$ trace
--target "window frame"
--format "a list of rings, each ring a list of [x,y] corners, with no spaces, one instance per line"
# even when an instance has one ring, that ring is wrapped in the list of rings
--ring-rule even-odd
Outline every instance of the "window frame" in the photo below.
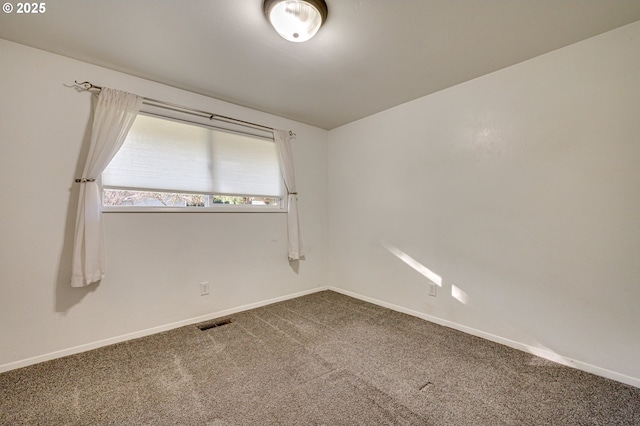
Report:
[[[149,206],[102,206],[102,213],[285,213],[288,211],[281,205],[285,204],[281,201],[278,206],[250,205],[230,205],[220,204],[219,206],[207,207],[171,207]]]
[[[287,192],[284,180],[281,175],[279,179],[281,192],[277,205],[231,204],[217,204],[205,207],[190,206],[180,207],[145,206],[109,206],[104,204],[104,189],[118,189],[135,191],[137,189],[129,188],[104,187],[100,181],[101,208],[103,213],[287,213]],[[209,118],[201,117],[195,120],[188,120],[181,117],[182,111],[177,111],[173,114],[161,113],[156,111],[153,105],[144,105],[138,114],[166,120],[174,121],[189,125],[197,126],[218,131],[240,134],[246,136],[252,136],[258,139],[264,139],[266,143],[276,143],[268,136],[272,132],[253,128],[248,129],[233,123],[212,124]],[[187,194],[233,196],[244,197],[255,196],[250,194],[222,194],[190,192]],[[140,191],[175,193],[182,193],[178,191],[174,192],[150,189],[140,189]],[[263,135],[257,134],[262,131]]]

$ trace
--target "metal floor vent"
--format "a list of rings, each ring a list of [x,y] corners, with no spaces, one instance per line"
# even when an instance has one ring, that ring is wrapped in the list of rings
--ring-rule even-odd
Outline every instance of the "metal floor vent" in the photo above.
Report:
[[[211,323],[202,324],[197,326],[201,331],[205,331],[214,328],[223,326],[229,324],[233,322],[229,319],[225,319],[227,320],[223,320]]]

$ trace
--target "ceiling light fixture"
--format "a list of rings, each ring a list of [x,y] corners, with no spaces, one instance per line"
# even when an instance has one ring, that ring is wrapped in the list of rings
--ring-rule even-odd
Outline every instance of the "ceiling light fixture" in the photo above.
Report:
[[[265,15],[279,35],[288,41],[297,42],[303,42],[312,38],[316,33],[327,18],[328,12],[327,6],[324,0],[264,0],[263,6]]]

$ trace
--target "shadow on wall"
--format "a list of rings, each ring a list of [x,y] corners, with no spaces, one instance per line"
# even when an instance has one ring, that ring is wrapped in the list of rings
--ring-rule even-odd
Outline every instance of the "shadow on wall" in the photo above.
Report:
[[[55,312],[59,312],[66,313],[74,306],[81,302],[87,294],[96,290],[100,282],[84,287],[71,287],[72,265],[73,249],[75,234],[75,227],[79,194],[79,185],[72,181],[69,191],[67,214],[65,226],[63,245],[59,263],[55,286],[54,303],[54,308]],[[85,129],[84,135],[79,157],[77,163],[74,177],[80,177],[83,171],[89,151],[94,109],[96,102],[96,96],[91,96],[89,105],[91,113]]]
[[[300,261],[298,260],[289,259],[289,265],[291,269],[294,273],[299,274],[300,265]]]

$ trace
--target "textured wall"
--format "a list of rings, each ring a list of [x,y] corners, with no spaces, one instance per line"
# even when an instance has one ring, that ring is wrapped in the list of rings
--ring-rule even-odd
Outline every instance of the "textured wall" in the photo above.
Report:
[[[498,340],[580,362],[587,369],[612,370],[640,386],[640,335],[637,327],[640,322],[640,222],[640,26],[639,22],[400,106],[329,132],[330,242],[330,281],[333,286],[428,315]],[[443,278],[437,298],[429,297],[425,267]]]
[[[193,318],[324,286],[327,282],[327,135],[326,131],[37,50],[0,40],[0,94],[0,254],[0,366],[47,354]],[[72,241],[77,191],[73,184],[82,150],[91,108],[91,95],[67,87],[76,79],[86,79],[98,84],[275,127],[294,130],[298,136],[292,143],[299,192],[301,229],[308,259],[300,263],[297,274],[287,261],[286,215],[282,213],[246,213],[234,214],[106,213],[105,219],[108,259],[107,276],[100,285],[76,290],[69,286]],[[199,295],[200,281],[211,282],[211,294],[205,298]]]

